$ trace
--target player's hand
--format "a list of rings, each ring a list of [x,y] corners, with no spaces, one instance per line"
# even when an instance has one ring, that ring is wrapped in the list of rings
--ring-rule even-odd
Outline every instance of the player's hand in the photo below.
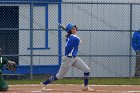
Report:
[[[8,61],[7,66],[6,64],[6,69],[9,70],[15,71],[16,69],[16,63],[13,61]]]
[[[66,61],[67,57],[65,56],[63,56],[62,59],[64,61]]]

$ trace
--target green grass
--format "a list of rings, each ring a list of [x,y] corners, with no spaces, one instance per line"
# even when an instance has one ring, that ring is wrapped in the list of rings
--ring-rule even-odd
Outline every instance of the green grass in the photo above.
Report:
[[[97,84],[97,85],[140,85],[140,78],[96,78],[95,81],[93,81],[94,82],[94,84]],[[94,80],[94,79],[93,79]]]
[[[89,80],[89,84],[100,85],[140,85],[140,78],[92,78]],[[80,78],[71,78],[67,79],[66,78],[53,82],[53,84],[83,84],[83,80]],[[6,82],[9,82],[7,83],[11,85],[18,84],[38,84],[43,81],[45,80],[10,80]]]

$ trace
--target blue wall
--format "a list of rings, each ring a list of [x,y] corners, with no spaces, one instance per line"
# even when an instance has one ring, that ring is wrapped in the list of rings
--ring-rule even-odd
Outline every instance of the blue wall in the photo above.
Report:
[[[57,73],[59,69],[59,66],[58,65],[54,66],[56,65],[52,66],[48,66],[45,65],[41,66],[33,66],[33,74],[50,74]],[[31,74],[30,69],[31,69],[30,66],[17,66],[17,67],[16,71],[12,71],[4,69],[7,68],[5,66],[7,65],[3,66],[3,74]]]

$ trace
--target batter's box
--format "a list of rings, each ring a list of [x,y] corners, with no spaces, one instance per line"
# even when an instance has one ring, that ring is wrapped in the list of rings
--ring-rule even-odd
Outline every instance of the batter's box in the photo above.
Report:
[[[54,92],[56,92],[63,93],[61,92],[66,93],[95,93],[95,91],[93,90],[84,91],[81,89],[82,90],[78,89],[80,90],[76,89],[78,90],[73,90],[61,89],[44,89],[41,91],[45,92],[49,92],[47,93],[51,92],[49,93]]]

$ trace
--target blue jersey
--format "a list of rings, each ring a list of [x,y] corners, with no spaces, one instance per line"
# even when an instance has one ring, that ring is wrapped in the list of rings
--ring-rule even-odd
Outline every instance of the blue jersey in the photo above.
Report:
[[[78,46],[80,42],[80,39],[77,35],[71,34],[66,40],[65,52],[65,56],[71,56],[76,57],[78,52]]]
[[[140,50],[140,32],[139,31],[135,31],[137,32],[134,32],[132,39],[132,46],[135,51]]]

